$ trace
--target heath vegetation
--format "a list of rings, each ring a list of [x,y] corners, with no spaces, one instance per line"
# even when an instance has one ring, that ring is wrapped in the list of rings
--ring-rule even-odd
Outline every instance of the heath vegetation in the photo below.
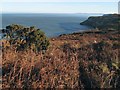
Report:
[[[51,38],[48,39],[45,35],[41,30],[34,27],[25,27],[20,25],[14,24],[15,25],[10,25],[6,27],[6,29],[1,30],[4,35],[2,40],[0,40],[2,44],[1,48],[2,52],[2,87],[5,88],[21,88],[28,89],[32,88],[36,89],[43,88],[80,88],[84,89],[91,88],[120,88],[120,62],[119,58],[120,42],[119,44],[120,31],[118,30],[110,30],[108,29],[107,31],[101,30],[94,30],[69,34],[64,34],[57,37]]]

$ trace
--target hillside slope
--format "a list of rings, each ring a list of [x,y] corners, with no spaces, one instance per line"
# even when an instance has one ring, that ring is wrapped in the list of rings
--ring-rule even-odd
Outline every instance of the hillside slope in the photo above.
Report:
[[[109,30],[107,29],[112,30],[118,30],[120,27],[120,14],[106,14],[102,16],[96,16],[98,17],[94,16],[96,17],[92,16],[90,17],[85,21],[79,24],[83,25],[86,25],[96,28],[104,30]]]
[[[50,40],[50,45],[48,49],[45,54],[39,53],[37,53],[37,54],[30,50],[26,51],[21,51],[17,52],[12,48],[4,48],[3,51],[2,67],[3,71],[2,76],[3,74],[3,88],[34,88],[97,88],[95,87],[102,88],[120,88],[120,66],[119,55],[120,45],[118,41],[120,36],[120,32],[116,31],[102,32],[104,31],[97,31],[93,30],[95,31],[89,31],[81,33],[77,33],[65,35],[62,35],[58,37],[52,38]]]

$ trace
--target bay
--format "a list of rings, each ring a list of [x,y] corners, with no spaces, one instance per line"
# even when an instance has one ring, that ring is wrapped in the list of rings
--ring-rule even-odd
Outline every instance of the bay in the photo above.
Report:
[[[82,22],[86,20],[90,15],[88,14],[56,14],[50,13],[52,14],[48,13],[25,13],[27,14],[21,13],[16,13],[18,14],[14,13],[9,13],[5,14],[2,14],[2,27],[0,27],[0,28],[4,28],[8,25],[13,24],[19,24],[25,26],[34,26],[41,29],[41,30],[45,32],[45,33],[48,37],[52,37],[57,36],[61,34],[66,34],[80,31],[87,30],[91,29],[91,27],[80,25],[80,22]]]

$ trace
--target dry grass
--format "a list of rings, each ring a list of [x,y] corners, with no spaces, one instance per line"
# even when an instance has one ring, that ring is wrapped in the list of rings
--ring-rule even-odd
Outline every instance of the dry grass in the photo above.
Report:
[[[25,52],[24,51],[20,52],[17,53],[17,52],[6,49],[8,50],[4,53],[3,54],[3,87],[15,87],[19,88],[24,87],[40,88],[47,87],[74,87],[78,86],[77,79],[78,81],[78,62],[74,57],[69,60],[67,59],[65,55],[61,55],[63,54],[56,51],[59,56],[55,56],[54,53],[51,52],[50,55],[46,56],[42,56],[42,54],[35,54],[35,53],[31,51]]]
[[[116,34],[111,33],[101,34],[92,34],[94,33],[89,34],[85,33],[86,34],[76,34],[64,35],[60,37],[51,39],[50,42],[50,46],[46,53],[45,54],[39,53],[37,54],[32,51],[28,50],[29,51],[21,51],[17,52],[12,48],[7,48],[3,49],[2,66],[3,71],[3,75],[2,80],[3,78],[3,82],[2,84],[3,88],[55,88],[73,88],[77,87],[81,88],[92,87],[92,88],[99,87],[108,87],[106,88],[116,87],[120,87],[119,84],[120,82],[116,81],[119,79],[119,74],[115,74],[117,73],[116,69],[111,69],[112,65],[111,67],[109,67],[109,63],[113,62],[117,58],[119,53],[118,52],[119,48],[115,48],[115,49],[112,47],[115,42],[117,42],[116,40],[112,40],[108,37],[119,38],[120,35],[116,33]],[[94,46],[99,45],[100,41],[101,42],[103,41],[107,42],[110,46],[103,46],[102,48],[103,50],[99,52]],[[105,66],[107,65],[108,72],[104,70],[101,69],[105,69],[101,66],[103,65]],[[114,76],[117,76],[117,79],[114,79],[115,81],[112,81]],[[106,76],[108,76],[107,80],[106,81]],[[116,82],[116,86],[114,84],[114,82]]]

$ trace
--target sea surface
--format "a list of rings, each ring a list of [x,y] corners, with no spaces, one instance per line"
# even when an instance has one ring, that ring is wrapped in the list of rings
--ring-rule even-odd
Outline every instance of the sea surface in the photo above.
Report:
[[[12,14],[8,13],[6,14],[2,14],[2,27],[0,27],[0,28],[4,28],[8,25],[13,24],[19,24],[25,26],[34,26],[41,29],[41,30],[45,32],[45,33],[48,37],[52,37],[57,36],[61,34],[66,34],[70,33],[77,32],[85,30],[91,29],[91,27],[80,25],[80,22],[82,22],[86,20],[89,16],[93,16],[92,15],[86,14],[49,14],[47,13],[43,14],[45,13],[39,14],[34,14],[30,13],[26,14],[21,13],[15,14],[16,13]]]

